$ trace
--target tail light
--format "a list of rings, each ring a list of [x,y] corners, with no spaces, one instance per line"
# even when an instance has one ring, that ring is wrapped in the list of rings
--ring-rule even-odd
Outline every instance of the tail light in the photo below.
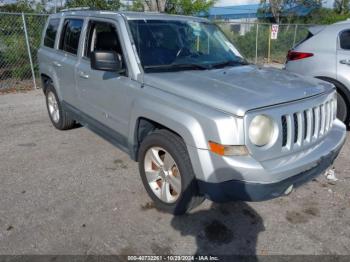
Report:
[[[311,53],[303,52],[299,52],[291,50],[289,50],[287,56],[287,62],[289,61],[293,61],[303,59],[310,57],[311,57],[315,54]]]

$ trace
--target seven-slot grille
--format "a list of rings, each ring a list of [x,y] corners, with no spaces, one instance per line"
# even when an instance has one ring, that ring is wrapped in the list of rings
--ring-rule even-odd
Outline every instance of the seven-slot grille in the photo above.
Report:
[[[324,102],[324,103],[312,108],[284,115],[281,117],[282,133],[282,148],[286,150],[290,150],[296,147],[315,141],[324,136],[331,129],[333,122],[336,117],[336,99],[331,99]]]

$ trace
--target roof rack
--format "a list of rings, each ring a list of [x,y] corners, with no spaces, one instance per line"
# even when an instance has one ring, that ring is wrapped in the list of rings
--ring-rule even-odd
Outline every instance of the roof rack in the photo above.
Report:
[[[91,8],[89,7],[76,7],[74,8],[68,8],[60,10],[60,12],[76,11],[78,11],[91,10]]]

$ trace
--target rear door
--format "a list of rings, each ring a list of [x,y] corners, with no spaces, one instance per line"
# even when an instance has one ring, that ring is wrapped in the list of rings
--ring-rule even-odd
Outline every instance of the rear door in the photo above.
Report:
[[[66,18],[64,19],[58,46],[59,53],[56,57],[52,62],[56,70],[58,78],[59,85],[61,92],[62,99],[66,102],[74,106],[78,106],[78,101],[75,86],[75,68],[77,64],[78,58],[77,56],[79,48],[79,42],[84,21],[82,18],[77,18]]]
[[[350,83],[350,28],[340,32],[338,40],[337,57],[337,78],[341,83],[345,84]]]
[[[53,64],[53,61],[56,59],[59,52],[56,49],[56,41],[59,29],[60,22],[60,18],[55,17],[53,18],[49,18],[43,38],[42,43],[37,55],[38,55],[39,64],[41,73],[51,76],[55,83],[57,82],[57,72],[56,68]]]

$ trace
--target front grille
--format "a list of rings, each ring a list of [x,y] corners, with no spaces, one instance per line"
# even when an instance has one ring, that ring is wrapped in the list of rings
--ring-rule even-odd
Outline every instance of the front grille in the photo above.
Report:
[[[306,109],[296,112],[284,115],[281,116],[282,136],[282,148],[289,150],[296,146],[301,146],[310,142],[315,141],[324,136],[329,131],[336,116],[336,102],[333,98],[313,108]]]
[[[282,135],[283,133],[282,142],[282,147],[286,146],[287,142],[287,123],[286,116],[282,116]]]
[[[303,134],[304,141],[307,137],[308,128],[309,128],[307,124],[307,113],[308,112],[304,111],[304,119],[303,117],[304,121],[304,136]]]
[[[298,117],[296,113],[293,114],[294,128],[294,143],[296,143],[298,138],[299,126],[298,121]]]

